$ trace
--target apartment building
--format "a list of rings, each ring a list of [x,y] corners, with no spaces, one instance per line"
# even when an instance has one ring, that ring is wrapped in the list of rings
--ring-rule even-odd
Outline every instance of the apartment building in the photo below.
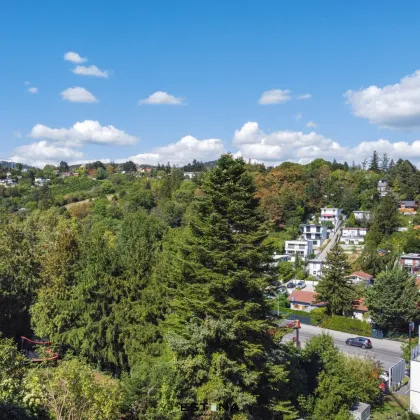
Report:
[[[285,254],[290,256],[290,261],[295,262],[295,256],[298,255],[302,259],[306,259],[313,253],[313,248],[312,241],[297,240],[285,241]]]
[[[301,224],[302,234],[302,239],[312,242],[313,247],[317,247],[321,246],[328,237],[327,227],[326,226],[311,224]]]

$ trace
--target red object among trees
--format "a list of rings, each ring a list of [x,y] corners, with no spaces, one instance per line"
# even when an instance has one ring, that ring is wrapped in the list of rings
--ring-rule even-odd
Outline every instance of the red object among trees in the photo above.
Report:
[[[52,342],[46,341],[35,341],[21,335],[21,349],[26,357],[32,362],[40,362],[56,360],[59,356],[58,352],[53,353],[53,352],[50,348]],[[45,357],[40,357],[36,350],[36,346],[45,347]]]

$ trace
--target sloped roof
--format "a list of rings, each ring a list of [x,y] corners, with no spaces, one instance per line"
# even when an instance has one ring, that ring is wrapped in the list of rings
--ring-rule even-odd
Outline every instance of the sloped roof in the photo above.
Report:
[[[288,298],[289,301],[293,302],[299,302],[309,304],[313,304],[316,300],[316,296],[317,294],[315,292],[299,290],[294,290]]]
[[[349,277],[353,277],[353,276],[362,278],[366,280],[370,280],[374,277],[373,276],[369,274],[362,271],[358,271],[351,273]]]
[[[358,299],[353,301],[353,310],[357,310],[359,311],[366,312],[368,311],[368,307],[365,304],[364,299]]]

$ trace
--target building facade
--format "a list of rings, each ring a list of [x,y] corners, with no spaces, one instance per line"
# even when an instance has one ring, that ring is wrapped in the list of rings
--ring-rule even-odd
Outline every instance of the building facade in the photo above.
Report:
[[[336,208],[321,208],[321,215],[319,219],[320,222],[332,222],[333,226],[337,225],[342,213],[342,209]]]
[[[297,240],[291,241],[285,241],[285,254],[290,256],[290,261],[295,262],[295,256],[298,255],[302,259],[307,259],[313,252],[313,246],[311,241]]]
[[[367,233],[367,228],[351,227],[347,227],[349,228],[343,228],[341,233],[340,242],[345,244],[348,245],[357,245],[361,244],[365,242],[365,237]]]
[[[326,226],[310,224],[301,225],[302,233],[302,239],[312,242],[313,247],[317,247],[321,246],[328,237],[327,227]]]

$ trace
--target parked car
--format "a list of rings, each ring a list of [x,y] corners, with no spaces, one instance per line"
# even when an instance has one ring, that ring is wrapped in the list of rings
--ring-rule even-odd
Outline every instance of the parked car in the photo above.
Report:
[[[372,343],[370,339],[362,337],[356,337],[354,338],[350,338],[346,340],[346,345],[360,347],[364,349],[371,349],[372,347]]]
[[[306,282],[304,280],[300,280],[297,284],[297,287],[301,289],[305,288],[306,286]]]
[[[296,287],[294,283],[292,282],[287,283],[287,288],[295,288]]]

